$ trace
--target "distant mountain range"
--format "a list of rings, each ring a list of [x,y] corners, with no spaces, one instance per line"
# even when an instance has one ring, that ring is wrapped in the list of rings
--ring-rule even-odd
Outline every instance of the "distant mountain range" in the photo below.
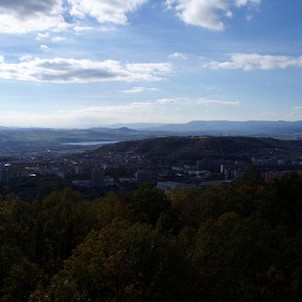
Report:
[[[127,139],[132,136],[140,138],[151,136],[188,135],[202,135],[225,136],[241,136],[274,137],[302,138],[302,121],[213,121],[193,121],[186,123],[173,124],[155,123],[135,123],[117,124],[101,127],[97,127],[86,129],[64,129],[26,128],[6,127],[0,126],[0,134],[6,133],[14,136],[18,133],[40,138],[40,136],[47,138],[51,137],[57,140],[65,141],[80,141],[84,139],[105,139],[114,140],[118,138],[123,139],[124,135]]]
[[[296,121],[292,122],[288,121],[191,121],[191,122],[180,124],[159,124],[155,123],[119,124],[108,126],[111,128],[126,127],[138,130],[148,130],[164,132],[170,132],[189,135],[229,135],[260,136],[279,137],[302,138],[302,121]]]
[[[136,123],[112,125],[107,127],[98,127],[86,129],[61,129],[0,127],[0,156],[4,154],[17,154],[27,152],[46,150],[64,150],[75,149],[74,143],[82,143],[82,149],[86,148],[83,143],[96,142],[124,141],[137,140],[146,138],[150,138],[174,136],[219,136],[224,137],[237,136],[266,137],[292,139],[302,139],[302,121],[289,122],[287,121],[247,121],[243,122],[233,121],[190,121],[192,122],[181,124]]]

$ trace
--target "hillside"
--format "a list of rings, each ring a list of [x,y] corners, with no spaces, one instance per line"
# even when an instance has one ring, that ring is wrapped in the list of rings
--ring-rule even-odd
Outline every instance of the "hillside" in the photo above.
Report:
[[[135,141],[128,141],[106,146],[100,148],[97,152],[107,151],[118,152],[131,152],[143,155],[148,158],[164,158],[168,160],[196,160],[202,158],[232,158],[236,157],[240,158],[249,157],[253,154],[262,155],[288,155],[302,150],[302,140],[281,140],[269,138],[235,137],[167,137],[165,138],[158,138],[146,139]]]

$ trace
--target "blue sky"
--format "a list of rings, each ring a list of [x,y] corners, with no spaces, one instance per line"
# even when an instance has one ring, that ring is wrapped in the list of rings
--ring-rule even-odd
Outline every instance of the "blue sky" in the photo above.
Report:
[[[1,110],[0,125],[7,126],[82,128],[121,123],[146,122],[181,123],[193,120],[302,120],[302,20],[302,2],[298,0],[76,0],[0,0],[0,100]]]

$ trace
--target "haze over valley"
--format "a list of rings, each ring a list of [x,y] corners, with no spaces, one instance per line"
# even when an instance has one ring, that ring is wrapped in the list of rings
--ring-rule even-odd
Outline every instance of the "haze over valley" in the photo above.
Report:
[[[33,153],[39,153],[48,154],[52,156],[72,152],[72,153],[95,148],[99,146],[120,141],[135,140],[153,137],[184,136],[242,136],[265,137],[271,137],[287,139],[302,139],[302,121],[292,122],[279,121],[275,122],[259,121],[240,122],[222,121],[195,121],[184,124],[131,124],[113,125],[106,127],[83,129],[56,129],[34,128],[16,128],[4,127],[0,128],[0,141],[1,145],[0,156],[27,156]],[[132,130],[128,126],[133,128]]]

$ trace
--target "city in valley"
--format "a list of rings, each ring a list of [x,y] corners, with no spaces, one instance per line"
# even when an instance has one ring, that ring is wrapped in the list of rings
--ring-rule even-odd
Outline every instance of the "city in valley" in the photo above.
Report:
[[[203,187],[220,184],[228,184],[235,180],[242,178],[251,168],[256,169],[264,180],[270,183],[287,173],[293,171],[301,173],[302,165],[302,141],[298,139],[276,139],[261,137],[227,136],[176,135],[159,132],[146,132],[136,131],[126,128],[119,128],[111,137],[107,134],[105,138],[98,133],[87,142],[83,136],[73,137],[77,142],[71,143],[65,135],[62,139],[70,142],[65,144],[60,140],[55,144],[46,139],[36,144],[25,139],[16,146],[13,141],[3,146],[0,159],[1,163],[0,175],[1,191],[4,195],[11,192],[26,198],[40,197],[54,190],[70,187],[92,196],[102,196],[109,191],[133,191],[143,184],[151,182],[161,189],[166,190],[177,187],[196,186]]]

